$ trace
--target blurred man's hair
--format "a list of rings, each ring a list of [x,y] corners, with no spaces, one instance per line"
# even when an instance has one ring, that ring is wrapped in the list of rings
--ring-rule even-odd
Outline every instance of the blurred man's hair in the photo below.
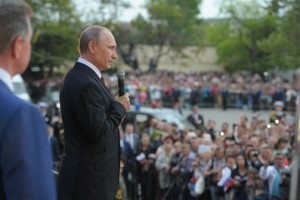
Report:
[[[31,26],[30,19],[32,15],[32,10],[28,4],[22,0],[0,0],[0,53],[3,53],[7,51],[10,47],[15,39],[18,37],[26,38],[26,37],[31,30]]]

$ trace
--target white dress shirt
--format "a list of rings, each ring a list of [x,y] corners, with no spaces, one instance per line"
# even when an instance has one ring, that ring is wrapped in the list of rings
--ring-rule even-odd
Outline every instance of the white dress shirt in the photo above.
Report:
[[[78,57],[80,58],[76,61],[83,64],[87,66],[93,70],[101,80],[101,73],[99,69],[94,65],[88,61],[80,57]]]
[[[2,68],[0,66],[0,78],[8,87],[11,91],[13,91],[13,87],[12,78],[9,73]]]
[[[133,134],[125,134],[125,138],[126,140],[130,145],[133,150],[134,148],[134,144],[135,146],[134,141],[134,139]]]

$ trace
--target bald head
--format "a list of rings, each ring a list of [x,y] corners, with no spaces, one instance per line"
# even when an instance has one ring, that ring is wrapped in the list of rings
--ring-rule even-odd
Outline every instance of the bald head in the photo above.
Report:
[[[110,32],[110,30],[106,28],[101,26],[98,26],[94,25],[96,26],[91,26],[85,29],[81,34],[79,40],[79,50],[80,54],[84,54],[88,52],[89,48],[88,45],[90,41],[92,41],[99,42],[99,38],[101,38],[101,32],[102,34],[105,30],[106,31]]]

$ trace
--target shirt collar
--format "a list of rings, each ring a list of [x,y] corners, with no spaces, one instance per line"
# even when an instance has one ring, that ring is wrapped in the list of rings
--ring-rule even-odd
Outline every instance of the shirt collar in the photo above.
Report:
[[[0,78],[8,87],[12,92],[13,90],[13,85],[12,78],[9,73],[2,68],[0,66]]]
[[[76,61],[83,64],[87,66],[93,70],[101,80],[101,73],[99,69],[94,65],[88,61],[80,57],[78,57],[80,58]]]

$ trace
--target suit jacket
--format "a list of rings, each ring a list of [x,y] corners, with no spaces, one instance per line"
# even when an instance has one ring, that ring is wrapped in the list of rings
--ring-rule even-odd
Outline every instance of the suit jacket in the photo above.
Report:
[[[138,153],[138,149],[140,145],[140,140],[138,134],[134,133],[132,133],[133,141],[133,147],[130,146],[133,152],[133,154],[137,155],[136,154]],[[124,138],[130,145],[130,142],[126,140],[128,135],[127,133],[124,134]]]
[[[202,128],[204,125],[204,119],[202,115],[198,114],[197,113],[197,118],[196,120],[193,113],[191,114],[187,117],[187,120],[197,129]]]
[[[131,146],[130,148],[130,144],[124,139],[123,138],[120,142],[124,143],[123,144],[123,146],[121,146],[121,150],[123,158],[124,160],[125,158],[125,163],[124,167],[123,172],[124,177],[127,178],[127,175],[129,170],[130,164],[134,159],[134,155]]]
[[[120,157],[119,136],[118,127],[126,113],[125,109],[119,102],[115,101],[105,86],[95,72],[87,66],[77,62],[74,67],[65,76],[60,89],[60,100],[62,117],[65,131],[65,150],[58,182],[58,194],[60,200],[96,200],[94,199],[109,200],[114,199],[118,188]]]
[[[129,143],[124,139],[120,140],[122,141],[119,141],[123,143],[123,147],[121,147],[121,151],[126,160],[130,159],[134,156],[133,151]]]
[[[45,122],[40,112],[37,107],[22,100],[15,96],[9,88],[0,79],[0,199],[47,200],[52,200],[56,199],[54,176],[51,169],[52,162]]]
[[[50,146],[52,154],[52,161],[55,162],[59,161],[59,147],[58,140],[53,136],[52,135],[49,139]]]

